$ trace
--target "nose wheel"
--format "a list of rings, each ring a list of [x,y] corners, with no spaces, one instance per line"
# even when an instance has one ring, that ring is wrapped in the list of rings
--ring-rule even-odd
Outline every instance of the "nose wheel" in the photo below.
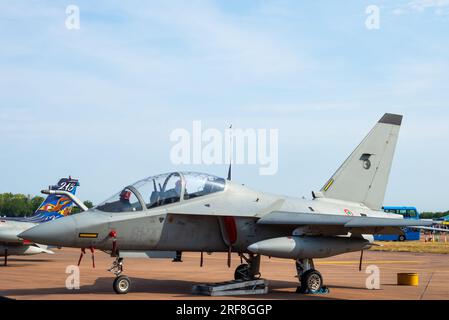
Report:
[[[124,275],[117,276],[113,283],[113,287],[114,291],[118,294],[127,294],[129,291],[131,286],[131,282],[129,278],[128,277]]]
[[[111,267],[108,271],[113,272],[116,277],[113,282],[113,287],[114,291],[118,294],[127,294],[130,290],[131,286],[131,282],[129,278],[125,275],[122,275],[123,269],[123,258],[117,257],[116,258]]]

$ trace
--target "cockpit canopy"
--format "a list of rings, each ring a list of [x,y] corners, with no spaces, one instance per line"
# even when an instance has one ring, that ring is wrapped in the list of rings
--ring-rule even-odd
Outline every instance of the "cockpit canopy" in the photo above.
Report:
[[[170,204],[189,200],[195,198],[204,196],[224,190],[226,184],[225,179],[210,175],[201,173],[187,172],[175,172],[154,176],[144,179],[124,188],[118,193],[109,199],[97,206],[96,209],[107,212],[119,212],[140,211],[145,208],[150,209]]]

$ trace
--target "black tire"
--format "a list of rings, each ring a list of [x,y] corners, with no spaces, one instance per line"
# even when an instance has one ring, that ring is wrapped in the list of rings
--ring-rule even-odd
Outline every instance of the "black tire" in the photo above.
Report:
[[[234,279],[237,280],[248,280],[251,278],[249,272],[249,265],[247,264],[240,264],[236,269],[234,275]]]
[[[406,237],[404,235],[400,235],[398,238],[398,241],[402,242],[406,240]]]
[[[301,280],[301,287],[300,291],[304,293],[306,292],[309,293],[316,293],[321,291],[323,287],[323,279],[321,275],[317,270],[312,269],[307,271],[302,275]]]
[[[127,276],[123,275],[116,277],[116,278],[113,283],[113,287],[114,291],[118,294],[127,294],[130,290],[131,286],[131,282],[129,278]]]

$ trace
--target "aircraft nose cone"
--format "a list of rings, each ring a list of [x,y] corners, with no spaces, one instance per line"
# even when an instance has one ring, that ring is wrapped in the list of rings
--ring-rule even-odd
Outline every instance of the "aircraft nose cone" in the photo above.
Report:
[[[61,246],[70,246],[74,241],[76,233],[76,225],[74,217],[65,217],[56,220],[40,224],[27,230],[19,235],[20,238],[31,241],[35,243],[50,245]]]

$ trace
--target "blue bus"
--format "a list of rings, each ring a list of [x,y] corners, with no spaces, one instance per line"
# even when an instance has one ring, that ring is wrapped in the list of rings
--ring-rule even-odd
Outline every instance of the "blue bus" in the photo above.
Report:
[[[404,235],[374,235],[374,239],[377,241],[415,241],[420,240],[420,231],[418,230],[407,228],[402,228]],[[419,220],[420,218],[418,210],[414,207],[404,207],[393,206],[389,207],[383,207],[383,210],[388,213],[400,214],[406,219],[412,219]]]

